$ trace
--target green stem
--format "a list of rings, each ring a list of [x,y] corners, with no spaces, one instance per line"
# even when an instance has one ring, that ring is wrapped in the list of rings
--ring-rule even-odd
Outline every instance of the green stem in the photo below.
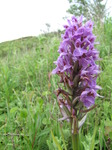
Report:
[[[75,134],[72,134],[72,142],[73,150],[79,150],[79,133]]]
[[[78,123],[77,117],[73,117],[73,119],[71,123],[72,125],[72,144],[73,150],[80,150],[79,145],[79,136]]]

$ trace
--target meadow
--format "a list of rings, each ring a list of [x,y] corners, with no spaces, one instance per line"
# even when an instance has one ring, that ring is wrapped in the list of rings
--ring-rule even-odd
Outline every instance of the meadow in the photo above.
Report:
[[[52,63],[57,59],[58,55],[57,51],[61,41],[61,32],[51,33],[43,34],[37,37],[30,37],[22,38],[17,40],[0,43],[0,150],[72,150],[71,137],[69,128],[69,124],[65,121],[60,123],[58,120],[61,116],[58,106],[56,97],[54,93],[58,86],[57,83],[59,79],[56,75],[49,78],[49,74],[56,66]],[[81,146],[81,150],[112,150],[112,18],[108,18],[101,24],[95,22],[94,33],[97,37],[97,41],[101,42],[97,47],[100,53],[101,61],[97,63],[99,63],[102,71],[97,81],[97,83],[103,88],[99,92],[100,95],[105,96],[102,98],[97,98],[96,103],[97,107],[90,112],[85,123],[80,131]]]

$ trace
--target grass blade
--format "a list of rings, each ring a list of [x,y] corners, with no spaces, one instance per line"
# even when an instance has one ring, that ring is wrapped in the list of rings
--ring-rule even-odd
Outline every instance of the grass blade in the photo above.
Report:
[[[63,142],[64,146],[64,149],[67,150],[66,143],[65,142],[64,135],[60,124],[60,130]]]
[[[55,137],[52,131],[51,132],[51,133],[53,140],[56,145],[58,149],[58,150],[62,150],[62,149],[59,143]]]
[[[90,150],[94,150],[95,144],[95,139],[97,128],[95,125],[94,131],[91,142],[90,146]]]

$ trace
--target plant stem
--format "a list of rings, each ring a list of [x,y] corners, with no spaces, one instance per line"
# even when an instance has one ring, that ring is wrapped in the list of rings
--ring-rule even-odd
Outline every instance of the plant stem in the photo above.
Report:
[[[73,150],[79,150],[79,136],[78,125],[78,121],[76,117],[74,117],[72,121],[72,144]]]
[[[73,150],[79,150],[79,133],[75,134],[72,134],[72,144]]]

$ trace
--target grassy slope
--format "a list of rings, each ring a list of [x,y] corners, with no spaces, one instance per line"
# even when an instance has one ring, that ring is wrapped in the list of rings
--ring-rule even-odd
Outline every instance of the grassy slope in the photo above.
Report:
[[[3,43],[0,44],[0,56],[1,58],[0,65],[0,115],[1,113],[0,120],[0,133],[3,134],[9,133],[18,134],[23,134],[23,136],[4,136],[0,139],[1,143],[1,147],[8,149],[9,148],[19,146],[18,149],[24,148],[31,149],[32,146],[35,140],[36,128],[35,126],[38,120],[40,123],[40,129],[42,125],[43,131],[46,126],[46,123],[41,124],[43,119],[43,118],[49,117],[49,110],[50,112],[49,103],[47,108],[48,95],[50,100],[50,96],[52,89],[49,82],[48,77],[48,73],[52,70],[53,66],[53,62],[57,57],[57,52],[59,41],[58,35],[51,34],[50,36],[30,37],[25,38]],[[29,147],[23,146],[22,143],[21,138],[25,137],[26,138],[28,133],[28,139]],[[44,109],[43,102],[45,106],[45,110]],[[45,118],[43,122],[47,122],[46,121]],[[11,142],[11,137],[13,139]],[[25,142],[27,140],[22,140]],[[44,112],[47,111],[47,114]],[[41,113],[39,114],[36,113]],[[50,133],[50,128],[49,131]],[[39,116],[39,120],[38,119]]]
[[[53,93],[57,86],[57,77],[52,77],[50,83],[48,75],[53,68],[54,68],[53,61],[56,60],[58,55],[57,50],[59,46],[60,40],[60,35],[56,34],[43,35],[36,37],[27,37],[25,38],[3,43],[0,44],[0,137],[0,146],[1,150],[6,149],[12,150],[13,149],[20,149],[29,150],[33,149],[44,150],[50,149],[51,150],[56,149],[56,145],[53,143],[50,132],[52,130],[56,138],[63,148],[63,142],[59,124],[57,120],[59,115],[57,106],[56,99]],[[111,129],[109,128],[105,130],[106,127],[111,126],[111,122],[112,118],[111,113],[111,106],[112,96],[111,92],[112,86],[112,77],[111,73],[112,67],[111,62],[112,60],[109,42],[109,39],[104,42],[103,35],[106,36],[106,33],[99,34],[103,30],[98,28],[94,31],[101,36],[98,36],[98,40],[102,42],[103,46],[101,45],[97,48],[100,50],[100,54],[103,58],[103,61],[101,61],[103,72],[100,76],[98,82],[103,88],[100,94],[104,95],[104,99],[97,99],[96,103],[98,104],[98,107],[89,114],[86,122],[82,129],[81,134],[83,145],[86,149],[91,142],[94,129],[97,123],[97,130],[95,144],[97,149],[106,147],[106,138],[108,138],[104,136],[106,130],[109,134],[111,133],[107,131]],[[70,134],[68,129],[65,126],[69,126],[66,122],[64,126],[64,131],[63,129],[66,145],[70,148],[69,142],[67,142]],[[86,138],[84,137],[86,134]]]

